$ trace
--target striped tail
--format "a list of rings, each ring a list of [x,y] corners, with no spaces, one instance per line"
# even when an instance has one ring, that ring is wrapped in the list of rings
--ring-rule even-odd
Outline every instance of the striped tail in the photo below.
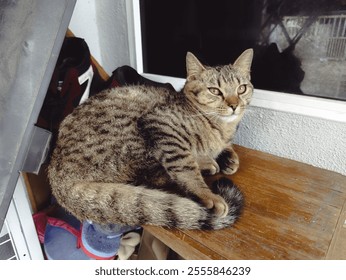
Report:
[[[74,185],[68,193],[68,197],[59,197],[59,191],[53,191],[61,205],[66,208],[80,220],[90,220],[100,224],[112,224],[143,225],[148,224],[173,228],[192,229],[221,229],[232,225],[238,218],[242,212],[243,204],[243,195],[233,182],[224,177],[214,181],[211,188],[213,192],[223,197],[229,206],[229,213],[224,217],[220,217],[214,214],[212,209],[207,209],[199,203],[188,198],[155,189],[149,189],[145,187],[111,183],[87,183],[81,182]]]

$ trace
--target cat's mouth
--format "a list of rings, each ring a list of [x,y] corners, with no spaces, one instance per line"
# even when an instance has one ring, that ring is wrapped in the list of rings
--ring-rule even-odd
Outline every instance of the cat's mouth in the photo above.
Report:
[[[222,121],[229,123],[234,121],[240,116],[238,115],[233,113],[232,115],[221,115],[219,116]]]
[[[230,109],[219,112],[219,116],[222,121],[227,122],[231,122],[235,120],[239,117],[239,114],[235,111],[233,109],[229,108]]]

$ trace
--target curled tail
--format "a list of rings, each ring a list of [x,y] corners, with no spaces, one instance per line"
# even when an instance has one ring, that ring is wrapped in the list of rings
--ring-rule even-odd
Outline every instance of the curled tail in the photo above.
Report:
[[[232,181],[226,178],[221,178],[212,183],[212,191],[222,196],[229,205],[229,213],[224,217],[219,217],[213,214],[213,210],[207,209],[197,202],[187,198],[155,189],[150,189],[140,186],[135,187],[131,185],[115,183],[87,183],[81,182],[76,184],[63,195],[58,189],[53,191],[59,202],[80,220],[90,220],[102,224],[110,224],[114,223],[132,225],[143,225],[148,224],[160,226],[189,229],[220,229],[232,225],[237,219],[240,216],[243,204],[243,196],[239,189],[234,185]]]

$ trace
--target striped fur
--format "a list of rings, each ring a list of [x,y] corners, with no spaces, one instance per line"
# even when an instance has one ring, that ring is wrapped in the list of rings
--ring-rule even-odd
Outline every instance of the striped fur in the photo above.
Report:
[[[238,168],[239,162],[231,144],[237,126],[251,98],[253,88],[250,82],[250,67],[252,59],[252,50],[247,50],[233,64],[220,67],[208,67],[201,64],[191,53],[187,54],[187,75],[186,84],[180,93],[163,88],[135,86],[107,90],[91,98],[74,110],[62,123],[60,127],[57,144],[52,156],[48,171],[48,175],[53,192],[59,203],[81,220],[88,219],[102,224],[117,223],[133,225],[149,224],[190,229],[219,229],[233,224],[239,215],[242,203],[242,194],[230,180],[223,178],[214,182],[212,190],[207,186],[202,176],[202,172],[210,174],[221,172],[232,175]]]

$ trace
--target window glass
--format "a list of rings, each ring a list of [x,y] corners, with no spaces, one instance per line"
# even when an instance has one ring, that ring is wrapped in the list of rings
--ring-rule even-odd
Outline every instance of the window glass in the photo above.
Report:
[[[185,56],[187,51],[192,51],[204,64],[213,65],[231,63],[246,48],[253,48],[255,53],[252,69],[252,80],[255,87],[268,90],[346,100],[346,0],[244,0],[240,1],[220,0],[141,0],[141,12],[144,68],[145,72],[180,77],[185,77]]]

